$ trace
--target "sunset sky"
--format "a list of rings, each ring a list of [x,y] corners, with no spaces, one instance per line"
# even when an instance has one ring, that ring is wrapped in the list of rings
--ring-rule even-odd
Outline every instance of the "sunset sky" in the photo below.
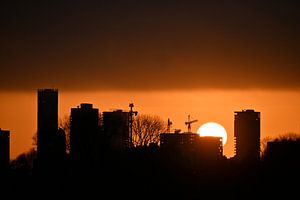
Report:
[[[140,113],[156,114],[167,120],[168,116],[174,123],[174,127],[186,131],[185,123],[188,114],[199,121],[191,126],[194,131],[204,122],[215,121],[223,125],[228,133],[228,142],[225,148],[225,155],[233,156],[233,112],[249,108],[261,112],[261,136],[275,136],[288,132],[300,133],[300,25],[300,3],[296,1],[235,0],[229,1],[203,0],[205,1],[147,0],[65,1],[17,1],[0,2],[0,72],[1,76],[0,93],[0,128],[11,130],[11,154],[12,158],[32,147],[32,136],[36,130],[36,88],[59,88],[59,117],[69,114],[71,107],[75,107],[83,102],[92,103],[102,111],[118,108],[127,109],[129,102],[133,101]]]

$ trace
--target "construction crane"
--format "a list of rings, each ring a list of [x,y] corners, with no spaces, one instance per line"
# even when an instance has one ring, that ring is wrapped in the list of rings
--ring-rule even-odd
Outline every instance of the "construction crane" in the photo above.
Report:
[[[132,103],[129,104],[130,109],[129,114],[129,144],[130,148],[133,144],[131,143],[133,142],[132,139],[132,135],[133,129],[132,131],[133,127],[133,118],[134,114],[135,116],[139,113],[137,111],[133,111],[134,104]]]
[[[188,121],[185,122],[185,125],[187,125],[188,129],[189,134],[191,131],[191,124],[198,121],[197,119],[193,120],[190,120],[190,115],[188,115]]]
[[[168,118],[167,127],[167,133],[170,133],[171,125],[173,124],[171,120]]]

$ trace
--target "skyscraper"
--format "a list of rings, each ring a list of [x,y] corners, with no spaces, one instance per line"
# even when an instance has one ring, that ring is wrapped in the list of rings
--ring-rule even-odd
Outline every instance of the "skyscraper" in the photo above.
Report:
[[[53,154],[53,140],[58,130],[58,89],[38,89],[38,112],[37,143],[37,152],[38,162],[41,163],[49,161],[53,157],[52,152]]]
[[[1,173],[9,168],[10,154],[10,132],[7,130],[1,130],[0,128],[0,174],[3,174]]]
[[[84,103],[80,105],[80,107],[75,108],[71,108],[70,141],[70,147],[71,147],[70,151],[72,160],[81,165],[84,164],[90,164],[96,160],[99,152],[99,144],[98,146],[99,138],[99,110],[93,107],[93,105]]]
[[[38,112],[37,143],[37,162],[39,170],[56,171],[61,169],[66,155],[66,149],[65,134],[63,130],[58,129],[58,89],[38,89]]]
[[[253,110],[241,110],[243,111],[235,112],[234,121],[234,126],[235,148],[235,158],[240,161],[258,161],[260,158],[260,112],[256,112]]]
[[[103,112],[103,127],[105,135],[109,138],[110,148],[113,150],[122,151],[128,149],[130,145],[129,142],[129,136],[130,138],[129,131],[129,113],[121,110],[116,110],[112,112]]]

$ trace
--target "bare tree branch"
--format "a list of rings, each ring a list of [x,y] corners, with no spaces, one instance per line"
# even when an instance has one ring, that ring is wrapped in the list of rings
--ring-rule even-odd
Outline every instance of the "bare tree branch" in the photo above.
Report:
[[[160,133],[162,133],[166,131],[166,124],[161,118],[157,116],[147,115],[143,114],[145,115],[140,115],[135,118],[134,117],[133,126],[133,133],[132,137],[134,146],[142,146],[149,145],[149,143],[158,143],[159,141],[159,137]]]
[[[59,119],[59,127],[63,129],[65,131],[66,143],[66,150],[68,154],[70,151],[70,124],[71,126],[70,121],[70,117],[69,115],[65,115],[64,117]]]

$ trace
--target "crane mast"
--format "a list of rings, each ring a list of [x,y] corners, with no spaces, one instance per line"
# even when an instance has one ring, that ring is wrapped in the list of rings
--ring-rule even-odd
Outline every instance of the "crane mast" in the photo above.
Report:
[[[185,126],[186,124],[188,128],[188,132],[191,133],[191,124],[197,122],[198,120],[197,119],[193,120],[190,119],[190,115],[188,115],[188,121],[185,122]]]
[[[130,109],[129,114],[129,146],[131,147],[133,144],[132,138],[133,126],[133,118],[134,114],[135,116],[139,113],[137,111],[133,111],[134,104],[132,103],[129,104]]]

